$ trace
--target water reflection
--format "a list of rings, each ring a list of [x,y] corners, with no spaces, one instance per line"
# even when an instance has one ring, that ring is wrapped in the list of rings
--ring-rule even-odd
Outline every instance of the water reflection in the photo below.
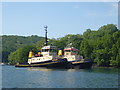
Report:
[[[68,71],[68,69],[57,69],[53,68],[55,69],[50,69],[43,67],[30,67],[26,69],[29,71],[46,71],[44,72],[51,71]]]
[[[120,70],[117,68],[109,68],[101,67],[97,67],[99,68],[95,68],[91,69],[91,72],[96,73],[100,73],[111,74],[115,73],[113,74],[118,74],[118,73]]]
[[[62,71],[75,72],[86,72],[99,73],[112,74],[112,73],[117,74],[118,74],[119,71],[120,73],[120,70],[116,68],[102,68],[98,67],[98,68],[84,69],[56,69],[54,68],[50,69],[43,67],[30,67],[26,69],[29,71],[46,71],[44,72],[53,71]]]
[[[31,67],[26,69],[29,71],[54,71],[54,69],[50,69],[38,67]]]
[[[92,69],[58,69],[54,68],[50,69],[43,67],[30,67],[26,69],[29,71],[46,71],[44,72],[49,71],[62,71],[75,72],[86,72],[87,70],[87,72],[91,70]]]
[[[118,77],[117,73],[116,73],[118,69],[112,68],[101,68],[83,69],[50,69],[38,67],[21,68],[17,68],[13,66],[3,66],[3,77],[4,75],[3,82],[3,87],[6,88],[41,88],[118,88]]]

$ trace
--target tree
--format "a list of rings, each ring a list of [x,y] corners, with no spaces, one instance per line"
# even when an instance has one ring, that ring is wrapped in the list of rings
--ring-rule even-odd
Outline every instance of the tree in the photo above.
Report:
[[[117,29],[116,25],[112,24],[108,24],[106,25],[105,25],[99,28],[98,31],[102,31],[102,32],[111,34],[119,30]]]
[[[112,50],[112,54],[110,62],[111,67],[112,66],[116,66],[120,67],[120,38],[118,38],[118,41],[114,44],[113,45]]]
[[[37,50],[34,45],[30,45],[28,46],[29,45],[25,46],[9,54],[11,55],[8,56],[8,60],[10,64],[14,64],[19,63],[27,62],[28,56],[30,50],[35,51],[33,52],[37,51]]]
[[[7,63],[8,61],[8,55],[12,52],[16,51],[18,49],[27,45],[31,45],[36,43],[36,42],[45,38],[34,35],[25,37],[25,36],[10,35],[2,35],[4,36],[0,36],[0,37],[2,41],[2,46],[0,43],[1,46],[0,47],[2,47],[2,52],[1,50],[2,54],[2,62],[3,62]]]
[[[92,49],[89,44],[87,40],[83,40],[81,43],[80,48],[80,54],[84,56],[86,58],[90,58],[91,57]]]

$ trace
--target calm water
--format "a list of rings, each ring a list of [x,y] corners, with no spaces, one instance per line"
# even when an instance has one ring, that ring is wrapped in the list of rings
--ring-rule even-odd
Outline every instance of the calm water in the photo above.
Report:
[[[17,68],[13,66],[2,66],[2,88],[118,88],[118,69],[109,68],[102,68],[84,69],[54,69],[36,68]]]

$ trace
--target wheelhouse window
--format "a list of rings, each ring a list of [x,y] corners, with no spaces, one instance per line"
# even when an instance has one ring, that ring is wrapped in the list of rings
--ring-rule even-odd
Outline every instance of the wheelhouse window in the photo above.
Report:
[[[42,49],[42,52],[48,52],[50,50],[48,49]]]
[[[71,52],[71,50],[65,50],[65,52]]]
[[[77,53],[77,51],[73,50],[65,50],[65,55],[76,55]]]
[[[42,49],[42,52],[56,52],[58,50],[54,49]]]
[[[50,49],[50,52],[57,52],[57,50],[55,49]]]

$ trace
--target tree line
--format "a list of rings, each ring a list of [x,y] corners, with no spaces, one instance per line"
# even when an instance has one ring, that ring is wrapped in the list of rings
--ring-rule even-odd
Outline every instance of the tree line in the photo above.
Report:
[[[117,29],[116,25],[112,24],[106,24],[108,25],[101,26],[98,30],[94,30],[88,29],[82,34],[84,35],[79,34],[73,35],[74,34],[69,34],[61,38],[56,38],[58,39],[52,38],[54,39],[49,39],[49,44],[52,42],[53,45],[58,47],[58,49],[63,49],[68,45],[66,44],[72,43],[73,47],[77,48],[79,50],[79,54],[83,56],[84,58],[93,60],[94,63],[99,66],[111,66],[120,67],[120,30],[118,29]],[[6,40],[2,43],[5,45],[2,51],[2,52],[6,52],[2,54],[3,58],[7,59],[10,64],[15,64],[19,62],[27,62],[28,54],[29,51],[32,50],[37,53],[37,51],[39,51],[44,44],[44,39],[45,38],[36,36],[33,38],[38,38],[36,39],[31,41],[31,39],[25,40],[23,37],[19,38],[21,40],[15,40],[15,38],[13,35],[14,38],[7,41]],[[3,40],[6,36],[2,36]],[[20,36],[16,36],[16,38],[18,37]],[[15,49],[15,45],[17,46]],[[12,41],[12,43],[9,42]],[[22,45],[20,44],[21,42],[22,44]],[[5,54],[6,56],[3,55]],[[8,56],[8,60],[7,58]],[[7,43],[4,43],[5,42]],[[6,46],[7,45],[9,46]]]
[[[11,35],[2,35],[4,36],[0,36],[0,37],[2,40],[2,44],[0,44],[1,45],[0,48],[2,48],[2,52],[1,50],[0,55],[2,55],[2,62],[7,63],[8,63],[8,58],[9,54],[17,50],[17,49],[21,49],[20,48],[28,45],[32,45],[38,41],[44,39],[43,37],[38,37],[37,35],[27,36],[28,37],[23,36]]]

